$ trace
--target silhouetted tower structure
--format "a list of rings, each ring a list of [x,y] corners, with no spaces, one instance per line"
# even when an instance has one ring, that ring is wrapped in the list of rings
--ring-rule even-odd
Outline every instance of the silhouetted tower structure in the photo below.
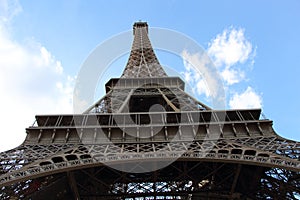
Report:
[[[277,136],[272,127],[272,120],[260,119],[261,109],[227,110],[214,110],[195,99],[184,91],[184,82],[178,77],[168,77],[155,55],[148,37],[148,25],[144,22],[136,22],[133,27],[134,38],[129,59],[121,77],[112,79],[105,84],[107,94],[82,114],[72,115],[36,115],[36,124],[26,129],[27,136],[23,144],[16,148],[0,154],[1,176],[0,175],[1,199],[198,199],[295,199],[300,193],[300,143]]]

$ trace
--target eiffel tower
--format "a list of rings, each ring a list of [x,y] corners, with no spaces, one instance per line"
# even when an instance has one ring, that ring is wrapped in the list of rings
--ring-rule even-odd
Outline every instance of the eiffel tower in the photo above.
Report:
[[[154,52],[148,37],[148,26],[146,22],[136,22],[133,26],[134,39],[128,61],[121,77],[109,80],[105,86],[107,94],[82,114],[70,115],[36,115],[36,124],[26,129],[27,136],[22,145],[0,154],[0,184],[1,188],[0,199],[124,199],[128,200],[155,199],[297,199],[300,194],[300,143],[280,137],[273,129],[271,120],[261,118],[261,109],[227,110],[215,110],[198,101],[184,91],[184,82],[178,77],[169,77],[160,64]]]

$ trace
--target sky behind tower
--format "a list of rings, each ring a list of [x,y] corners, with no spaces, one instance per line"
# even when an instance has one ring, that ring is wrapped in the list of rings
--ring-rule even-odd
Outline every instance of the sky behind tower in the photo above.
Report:
[[[226,95],[226,108],[254,108],[261,107],[266,117],[273,120],[275,131],[281,136],[300,141],[300,118],[298,113],[300,109],[299,79],[300,69],[300,41],[299,37],[300,33],[300,2],[296,0],[281,1],[271,0],[262,1],[258,0],[246,1],[231,0],[225,1],[178,1],[174,0],[158,1],[104,1],[62,0],[44,1],[0,0],[0,68],[1,116],[0,151],[18,146],[25,138],[25,128],[33,124],[35,114],[44,114],[73,113],[72,103],[74,84],[81,66],[92,50],[112,36],[131,29],[134,22],[139,20],[147,21],[150,27],[156,27],[165,28],[177,31],[186,35],[194,40],[206,50],[222,78]],[[194,95],[201,101],[209,104],[209,100],[212,93],[205,85],[205,80],[195,73],[189,64],[177,56],[171,55],[167,52],[157,50],[156,53],[161,64],[177,71],[191,87]],[[119,77],[124,69],[128,55],[124,55],[113,63],[111,70],[107,73],[107,77]],[[105,90],[102,82],[98,87],[96,98],[101,96]],[[185,58],[193,59],[193,55],[183,52],[181,56]]]

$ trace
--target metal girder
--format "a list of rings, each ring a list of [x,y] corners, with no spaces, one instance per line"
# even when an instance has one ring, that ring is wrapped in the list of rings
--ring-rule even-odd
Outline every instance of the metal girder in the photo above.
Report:
[[[129,59],[121,77],[123,78],[142,77],[163,77],[167,76],[165,72],[159,62],[155,54],[151,45],[151,43],[148,36],[148,26],[149,25],[145,24],[144,25],[139,27],[134,30],[134,38],[131,51],[129,58]]]
[[[70,188],[71,188],[72,193],[75,200],[80,200],[80,195],[78,191],[77,182],[74,176],[74,173],[69,171],[67,172],[67,176]]]
[[[300,171],[300,162],[283,155],[278,155],[272,152],[264,151],[248,146],[241,146],[233,140],[229,141],[224,139],[215,141],[199,141],[199,140],[188,142],[180,142],[143,144],[139,143],[117,144],[87,144],[77,145],[71,148],[69,147],[58,153],[51,153],[44,158],[40,157],[39,160],[26,163],[24,167],[19,163],[15,164],[11,162],[6,163],[2,163],[2,166],[11,170],[0,176],[0,185],[7,185],[19,181],[38,177],[55,173],[66,170],[70,170],[83,168],[95,165],[100,165],[107,164],[111,165],[125,163],[131,163],[135,161],[150,161],[155,162],[162,159],[169,160],[175,159],[192,160],[213,160],[219,162],[243,163],[253,165],[269,167],[275,167],[289,169],[298,172]],[[14,165],[17,167],[12,168]],[[19,160],[23,158],[21,156]]]
[[[26,129],[27,136],[23,144],[14,149],[0,153],[0,199],[38,199],[49,198],[54,191],[53,199],[124,199],[128,200],[145,199],[264,199],[294,199],[300,195],[300,143],[282,138],[276,134],[272,127],[272,120],[260,119],[261,109],[233,110],[214,110],[192,97],[184,91],[184,83],[179,77],[168,77],[156,57],[148,37],[148,25],[142,21],[134,24],[134,39],[129,59],[120,79],[112,79],[105,85],[107,94],[82,114],[74,115],[36,115],[36,124]],[[162,163],[166,164],[162,167],[137,173],[137,169],[147,169]],[[164,110],[151,110],[152,105],[160,104]],[[131,171],[117,171],[123,167],[132,166]]]
[[[238,164],[234,177],[234,178],[231,188],[230,193],[233,194],[235,190],[236,186],[236,184],[237,184],[241,169],[242,165],[240,164]]]
[[[165,198],[170,199],[189,198],[193,199],[209,197],[213,199],[263,199],[267,197],[275,198],[279,193],[281,197],[299,192],[299,179],[293,179],[294,176],[286,175],[279,176],[278,174],[286,171],[278,169],[274,171],[270,168],[262,168],[259,166],[252,166],[241,164],[235,164],[227,162],[220,162],[176,161],[166,167],[153,172],[149,172],[145,174],[140,174],[119,172],[109,167],[103,166],[87,168],[73,171],[78,187],[78,193],[82,199],[92,198],[101,199],[134,199],[140,197],[151,199],[161,199]],[[254,176],[260,171],[261,169],[264,176],[263,182],[257,179],[252,184],[250,188],[244,180]],[[49,181],[46,183],[40,184],[39,189],[45,192],[52,189],[52,185]],[[270,184],[276,184],[280,189],[275,191],[270,189]],[[248,170],[240,170],[238,179],[236,170],[240,166]],[[64,195],[71,195],[72,191],[66,189],[68,193]],[[60,173],[59,176],[67,176],[67,173]],[[40,179],[42,183],[49,176],[45,176],[44,179]],[[288,177],[283,182],[282,177]],[[10,189],[6,187],[6,192]],[[22,189],[17,189],[21,193]],[[15,186],[11,189],[16,190]]]

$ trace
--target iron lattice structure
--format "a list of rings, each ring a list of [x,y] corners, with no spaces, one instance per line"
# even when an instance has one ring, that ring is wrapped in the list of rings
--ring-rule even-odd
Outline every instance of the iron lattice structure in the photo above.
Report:
[[[184,91],[184,83],[179,77],[168,77],[155,55],[148,37],[148,25],[144,22],[138,22],[133,25],[134,39],[129,59],[121,78],[110,80],[106,85],[106,95],[82,114],[74,115],[37,115],[35,124],[26,129],[27,136],[23,144],[16,148],[0,153],[0,171],[1,199],[165,199],[296,199],[300,193],[300,143],[282,138],[274,132],[271,120],[260,118],[261,109],[233,110],[214,110],[196,100]]]

